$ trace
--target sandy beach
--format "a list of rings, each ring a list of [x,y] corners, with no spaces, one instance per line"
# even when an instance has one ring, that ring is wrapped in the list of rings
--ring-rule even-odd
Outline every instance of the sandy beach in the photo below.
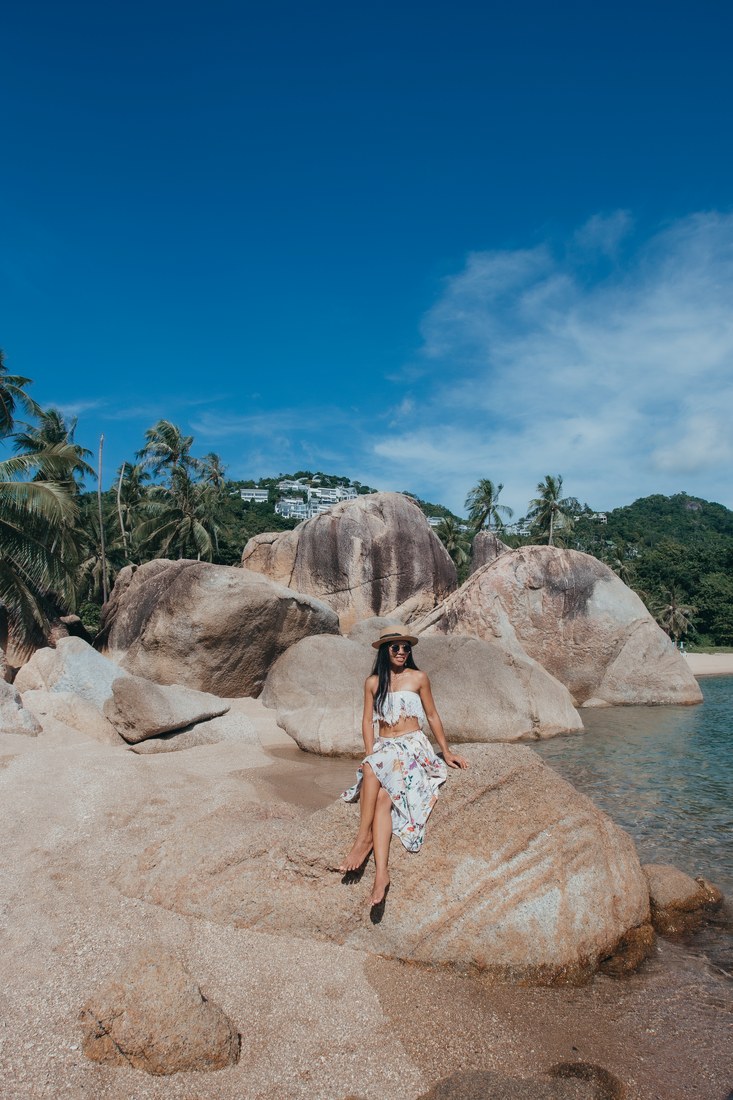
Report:
[[[346,1097],[416,1100],[449,1075],[470,1069],[495,1071],[523,1079],[543,1075],[555,1063],[578,1060],[603,1067],[625,1084],[627,1100],[713,1100],[726,1094],[733,1072],[726,1021],[730,989],[721,973],[675,944],[660,939],[653,960],[625,981],[602,976],[583,987],[547,989],[491,986],[478,975],[402,963],[327,943],[267,934],[187,916],[120,892],[111,884],[116,872],[154,841],[212,822],[217,830],[242,830],[257,805],[300,818],[335,798],[353,771],[353,764],[301,754],[257,699],[236,702],[256,730],[261,746],[222,744],[148,757],[97,744],[57,724],[38,737],[0,736],[0,794],[4,807],[2,894],[3,898],[4,1024],[0,1037],[0,1096],[9,1100],[53,1100],[61,1094],[83,1100],[175,1097],[220,1100],[342,1100]],[[240,1063],[222,1071],[156,1078],[134,1069],[95,1065],[81,1054],[78,1015],[82,1004],[142,945],[176,953],[209,997],[224,1009],[243,1035]]]
[[[716,654],[688,653],[686,659],[691,670],[696,677],[722,675],[733,675],[733,653]]]

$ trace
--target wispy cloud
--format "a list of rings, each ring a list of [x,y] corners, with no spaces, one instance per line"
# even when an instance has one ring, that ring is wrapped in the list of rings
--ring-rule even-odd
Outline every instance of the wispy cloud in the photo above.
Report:
[[[563,473],[568,492],[600,508],[620,504],[647,493],[685,490],[733,505],[730,471],[733,447],[733,215],[699,213],[664,227],[642,245],[630,246],[631,218],[621,212],[588,222],[575,233],[562,253],[546,244],[529,250],[471,254],[463,270],[446,282],[442,295],[424,319],[422,361],[430,366],[430,384],[424,386],[400,451],[425,489],[459,509],[468,489],[481,475],[505,482],[505,501],[521,513],[545,473]],[[378,440],[372,445],[374,475],[401,486],[406,475],[389,470],[394,444]]]
[[[78,417],[90,412],[104,408],[107,403],[105,399],[100,398],[98,399],[82,399],[75,401],[54,402],[53,400],[44,403],[44,407],[56,409],[64,418],[74,417]]]

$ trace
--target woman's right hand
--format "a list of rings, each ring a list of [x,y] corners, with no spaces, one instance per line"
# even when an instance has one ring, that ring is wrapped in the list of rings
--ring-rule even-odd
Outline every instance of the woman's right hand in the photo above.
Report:
[[[446,751],[443,755],[445,763],[450,767],[464,769],[468,769],[469,763],[467,759],[450,751]]]

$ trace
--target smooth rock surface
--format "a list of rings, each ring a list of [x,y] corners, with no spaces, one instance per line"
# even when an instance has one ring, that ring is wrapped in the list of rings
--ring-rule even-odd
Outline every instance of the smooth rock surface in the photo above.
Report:
[[[479,968],[498,978],[558,982],[586,977],[613,954],[622,937],[649,923],[648,887],[630,837],[525,747],[503,745],[465,747],[471,766],[467,772],[451,770],[430,820],[425,848],[417,855],[406,853],[399,843],[392,844],[390,896],[380,924],[372,924],[362,891],[344,885],[333,869],[353,842],[359,808],[339,801],[295,824],[282,823],[275,835],[269,821],[243,835],[217,831],[218,860],[213,868],[188,835],[172,837],[145,850],[137,862],[121,869],[113,882],[123,893],[214,922],[332,941],[390,957]]]
[[[414,650],[416,664],[430,676],[435,702],[450,744],[530,740],[583,730],[582,722],[567,689],[527,656],[513,656],[498,645],[466,637],[422,637]],[[365,678],[371,673],[375,652],[370,645],[343,638],[325,636],[303,639],[279,658],[268,676],[261,700],[276,711],[279,725],[306,751],[330,755],[363,756],[361,728]]]
[[[639,598],[607,566],[591,556],[576,551],[530,545],[504,554],[480,569],[438,609],[415,624],[418,630],[429,633],[464,634],[499,642],[515,653],[526,652],[569,689],[577,704],[591,706],[646,704],[691,704],[703,701],[701,691],[684,660],[665,633],[657,626]]]
[[[226,713],[230,709],[227,702],[209,693],[201,692],[178,684],[171,686],[160,686],[136,675],[117,679],[112,686],[112,695],[104,704],[103,713],[124,740],[133,744],[174,731],[178,730]]]
[[[407,622],[437,605],[457,584],[455,566],[417,504],[401,493],[376,493],[341,503],[285,533],[256,535],[244,548],[242,564],[286,585],[324,600],[338,612],[342,631],[347,631],[360,619],[393,614]]]
[[[361,731],[365,679],[371,672],[375,651],[343,637],[304,638],[281,656],[270,671],[261,698],[264,704],[276,711],[278,724],[306,751],[327,755],[363,756],[364,746]]]
[[[35,716],[43,727],[47,725],[49,719],[55,722],[59,722],[100,743],[127,748],[126,743],[111,723],[94,704],[83,698],[66,691],[60,692],[41,690],[27,690],[23,696],[24,704]]]
[[[139,567],[122,569],[104,612],[98,645],[130,672],[162,684],[181,684],[225,698],[259,694],[269,669],[280,654],[305,635],[338,632],[338,619],[332,609],[310,596],[284,588],[265,577],[245,569],[186,560],[176,561],[155,560]]]
[[[374,659],[377,651],[371,648],[373,642],[379,639],[381,629],[385,627],[395,625],[401,627],[405,625],[398,617],[392,615],[388,616],[375,616],[357,621],[349,630],[347,635],[350,640],[370,647]]]
[[[35,737],[41,732],[42,727],[31,710],[26,708],[20,694],[16,688],[0,678],[0,732],[5,733],[17,734]]]
[[[80,1013],[83,1053],[91,1060],[109,1065],[129,1065],[154,1075],[165,1075],[181,1072],[218,1070],[238,1062],[241,1039],[235,1027],[219,1007],[204,997],[198,985],[176,958],[164,952],[150,949],[139,954],[124,965],[118,978],[88,1001]]]
[[[22,693],[31,690],[71,693],[91,703],[101,711],[106,700],[111,697],[113,682],[128,674],[118,664],[99,653],[83,639],[74,637],[61,637],[54,648],[48,647],[37,650],[30,660],[19,671],[15,680],[15,687]]]
[[[481,567],[492,562],[503,553],[512,549],[493,532],[486,530],[476,532],[471,549],[470,575]]]
[[[656,931],[664,936],[691,932],[698,928],[709,915],[722,904],[723,896],[718,888],[701,877],[695,879],[670,864],[644,864],[643,870],[648,882],[650,895],[652,922]]]

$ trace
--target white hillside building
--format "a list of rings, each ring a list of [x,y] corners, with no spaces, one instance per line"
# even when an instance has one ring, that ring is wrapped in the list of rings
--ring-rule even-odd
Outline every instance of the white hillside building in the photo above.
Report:
[[[258,503],[267,503],[269,498],[269,493],[267,489],[255,489],[242,488],[240,491],[240,496],[243,501],[246,501]]]

